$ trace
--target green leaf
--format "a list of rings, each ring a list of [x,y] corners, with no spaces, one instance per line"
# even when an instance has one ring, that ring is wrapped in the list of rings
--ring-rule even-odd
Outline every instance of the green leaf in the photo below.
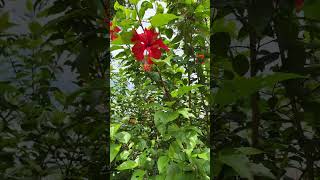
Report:
[[[89,65],[92,59],[91,53],[89,49],[90,48],[81,47],[80,53],[77,58],[73,64],[76,68],[82,78],[87,79],[89,75]]]
[[[157,164],[158,170],[160,174],[165,173],[165,170],[169,162],[169,158],[166,156],[160,156],[158,159]]]
[[[189,112],[187,112],[191,110],[188,108],[182,108],[184,109],[179,109],[178,112],[179,114],[184,115],[182,116],[189,119]]]
[[[36,35],[40,33],[41,31],[42,26],[41,25],[39,22],[33,21],[28,24],[29,30],[30,30],[32,34],[36,34]]]
[[[275,83],[290,79],[302,78],[306,78],[305,77],[300,75],[289,73],[274,73],[274,74],[266,76],[267,77],[261,77],[246,78],[242,77],[231,80],[226,80],[224,81],[222,86],[214,97],[214,103],[222,105],[224,105],[232,103],[238,100],[238,99],[247,97],[253,93],[256,92],[262,88],[267,87],[273,87]]]
[[[309,1],[305,1],[305,3],[303,9],[305,17],[317,20],[320,20],[320,15],[319,11],[320,5],[320,1],[315,0],[311,1],[313,0],[307,0]]]
[[[152,3],[151,3],[148,1],[143,1],[141,5],[141,7],[138,14],[139,14],[140,17],[143,18],[145,14],[145,11],[148,9],[152,9],[153,7]]]
[[[166,29],[165,32],[166,36],[170,39],[171,37],[172,39],[173,31],[172,29]]]
[[[123,143],[127,144],[131,137],[131,134],[127,132],[123,131],[124,132],[117,133],[116,136],[117,140]]]
[[[179,18],[180,17],[173,14],[158,14],[152,17],[150,23],[151,21],[152,26],[156,27],[160,27],[161,26],[166,25],[172,20]]]
[[[173,57],[173,54],[172,54],[163,60],[152,59],[153,62],[161,67],[162,66],[165,64],[168,64],[166,65],[171,66],[171,62],[170,62]]]
[[[205,160],[209,160],[209,152],[203,152],[205,153],[197,154],[198,157]]]
[[[258,176],[267,177],[271,179],[276,179],[276,177],[271,173],[270,169],[266,168],[263,164],[259,163],[259,164],[250,163],[250,168],[254,175]]]
[[[179,145],[178,141],[175,141],[171,143],[169,147],[168,154],[169,158],[177,160],[184,161],[185,159],[185,155],[180,146],[181,144]]]
[[[138,163],[134,161],[130,160],[128,161],[126,161],[119,165],[116,169],[119,170],[123,170],[132,169],[138,166]]]
[[[187,86],[183,86],[171,92],[172,97],[176,97],[181,96],[185,94],[194,89],[196,89],[203,86],[204,85],[197,84],[195,85]]]
[[[267,87],[265,86],[271,87],[275,84],[282,81],[292,79],[306,78],[306,77],[301,75],[290,73],[284,73],[278,72],[273,74],[262,78],[262,82],[261,80],[262,85],[260,86],[265,87]]]
[[[217,32],[212,36],[213,42],[220,45],[218,46],[214,46],[213,49],[213,53],[219,56],[223,57],[227,56],[227,53],[231,42],[231,38],[229,33],[225,32]]]
[[[111,124],[110,131],[110,136],[111,140],[114,140],[114,138],[118,130],[121,126],[121,124]]]
[[[27,0],[26,2],[26,6],[28,11],[32,11],[33,9],[33,4],[32,0]]]
[[[140,1],[138,0],[129,0],[129,2],[135,5]]]
[[[16,24],[14,24],[10,22],[9,21],[9,14],[10,13],[6,12],[0,15],[0,32],[2,32],[11,27],[15,25]]]
[[[183,109],[179,109],[177,112],[183,116],[185,118],[189,119],[191,117],[196,117],[191,113],[189,113],[190,109],[188,108],[181,108]]]
[[[235,58],[234,58],[232,62],[232,66],[235,72],[241,76],[245,75],[248,72],[249,68],[249,62],[246,56],[242,54],[237,55]]]
[[[227,153],[229,154],[219,154],[218,159],[223,163],[229,166],[235,170],[240,176],[244,178],[248,178],[249,180],[253,180],[253,175],[251,171],[250,172],[250,167],[249,160],[245,155],[241,154],[231,154]]]
[[[131,177],[131,180],[143,180],[144,176],[146,172],[144,170],[138,169],[139,170],[135,170]]]
[[[121,146],[122,145],[118,144],[111,143],[110,148],[110,162],[112,162],[120,150]]]
[[[160,123],[164,124],[168,124],[167,123],[172,121],[178,118],[179,114],[178,112],[170,112],[172,111],[165,112],[161,111],[157,111],[154,116],[155,121],[157,122],[156,124]]]
[[[118,2],[117,0],[114,4],[114,10],[120,10],[125,11],[126,8],[125,7],[118,3]]]
[[[123,150],[120,154],[121,161],[122,160],[126,160],[130,154],[130,152],[126,150],[124,152]]]
[[[185,3],[189,5],[191,5],[193,1],[194,0],[185,0]]]
[[[222,32],[230,34],[233,37],[237,36],[236,35],[236,30],[235,32],[237,25],[236,27],[236,23],[233,21],[228,21],[223,18],[222,18],[215,20],[212,25],[212,32],[215,33],[220,32],[220,33]]]
[[[170,111],[166,112],[161,111],[157,111],[154,115],[154,121],[155,125],[160,133],[163,134],[165,134],[166,128],[166,124],[172,121],[173,121],[179,117],[179,113],[178,112],[174,112]]]

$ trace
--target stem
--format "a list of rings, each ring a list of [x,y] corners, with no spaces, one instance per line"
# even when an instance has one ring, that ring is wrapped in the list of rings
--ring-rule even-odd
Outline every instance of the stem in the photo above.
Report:
[[[170,101],[172,98],[171,94],[170,94],[168,89],[163,80],[160,69],[158,67],[157,69],[159,74],[160,80],[161,83],[164,90],[165,96],[169,98]]]
[[[252,145],[253,147],[257,147],[258,145],[259,135],[260,113],[258,104],[259,94],[260,93],[256,92],[255,93],[251,95],[251,104],[252,114],[251,112],[252,117],[251,121],[252,125],[251,124],[252,132],[252,137],[251,135]],[[252,28],[250,28],[249,36],[250,40],[250,77],[252,77],[256,76],[256,66],[257,50],[257,46],[256,48],[257,42],[257,36],[255,30]]]
[[[137,14],[138,20],[139,18],[139,23],[143,31],[144,31],[144,27],[142,25],[142,19],[139,15],[139,12],[137,8],[137,5],[133,6],[135,7],[135,10]]]

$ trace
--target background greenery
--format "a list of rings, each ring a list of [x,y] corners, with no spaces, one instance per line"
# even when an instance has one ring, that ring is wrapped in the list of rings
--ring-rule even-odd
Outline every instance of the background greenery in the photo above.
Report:
[[[319,102],[319,20],[319,1],[305,0],[302,12],[296,13],[294,0],[267,1],[246,0],[234,1],[225,1],[215,0],[212,5],[213,9],[211,24],[212,35],[210,44],[212,49],[211,60],[213,71],[211,80],[212,88],[212,119],[211,123],[212,151],[211,166],[212,178],[219,179],[234,179],[234,177],[240,177],[248,179],[319,179]]]
[[[3,8],[9,1],[0,1],[0,59],[1,63],[0,100],[0,126],[1,132],[0,149],[0,179],[105,179],[109,170],[113,179],[208,179],[211,169],[211,179],[287,179],[319,179],[319,37],[319,0],[305,0],[303,12],[296,15],[294,1],[289,0],[269,1],[245,0],[211,1],[210,6],[211,19],[209,24],[209,1],[166,1],[168,12],[163,12],[164,8],[155,1],[145,2],[137,12],[134,5],[137,1],[121,1],[117,3],[100,1],[48,0],[23,1],[28,12],[24,17],[28,30],[19,35],[9,28],[19,26],[10,20],[11,12],[6,12]],[[165,17],[163,26],[153,22],[171,51],[163,56],[166,61],[157,63],[157,67],[150,73],[144,72],[138,62],[132,57],[128,34],[133,27],[137,28],[139,24],[134,17],[155,5],[157,14],[169,13],[179,17],[170,21]],[[111,51],[123,49],[114,59],[120,67],[112,72],[112,109],[110,134],[108,124],[108,95],[109,53],[108,24],[104,20],[112,15],[115,24],[121,27],[120,40],[114,42]],[[71,92],[55,84],[66,68],[71,68],[77,77],[74,81],[76,89]],[[205,54],[206,62],[203,66],[195,62],[197,53]],[[183,50],[183,55],[177,55],[173,50]],[[209,73],[211,89],[209,97]],[[132,88],[128,88],[128,82],[133,84]],[[111,143],[107,145],[109,134]],[[210,53],[208,38],[210,34]],[[111,161],[111,167],[106,167]]]
[[[106,107],[108,87],[106,79],[108,67],[108,53],[109,43],[106,33],[107,25],[102,21],[105,17],[105,6],[102,1],[79,1],[67,0],[37,1],[28,0],[18,2],[26,7],[27,12],[23,15],[24,23],[10,22],[15,15],[2,9],[0,15],[0,50],[1,66],[8,68],[1,72],[0,93],[0,123],[1,135],[0,146],[1,150],[0,157],[0,179],[104,179],[107,175],[106,151],[107,129],[106,119],[108,110]],[[73,70],[75,88],[71,92],[66,90],[66,86],[58,86],[57,82],[69,67]],[[27,24],[28,30],[19,34],[9,28]],[[4,6],[8,5],[10,1],[3,1]]]
[[[112,60],[111,83],[111,147],[111,161],[112,179],[209,179],[210,174],[209,157],[209,103],[209,15],[209,1],[132,1],[128,3],[117,1],[114,5],[115,13],[112,20],[113,24],[119,26],[122,30],[118,38],[111,43]],[[150,72],[143,71],[142,64],[135,60],[131,50],[132,45],[130,41],[133,29],[137,29],[141,25],[138,19],[142,20],[158,30],[160,36],[169,47],[170,51],[164,54],[160,60],[154,60],[155,64]],[[204,55],[204,64],[196,61],[198,53]],[[155,16],[148,16],[148,9],[154,9]]]

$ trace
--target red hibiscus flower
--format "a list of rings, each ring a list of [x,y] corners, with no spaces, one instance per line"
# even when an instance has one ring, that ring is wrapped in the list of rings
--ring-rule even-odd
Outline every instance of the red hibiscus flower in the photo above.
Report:
[[[158,33],[156,33],[154,29],[144,29],[144,33],[139,34],[135,31],[133,36],[131,40],[131,42],[135,43],[133,47],[132,46],[132,51],[135,57],[138,61],[143,61],[141,60],[145,59],[145,53],[147,56],[148,64],[152,63],[151,58],[158,59],[160,59],[162,53],[160,49],[161,48],[167,51],[169,51],[168,47],[163,43],[162,39],[158,38]]]
[[[204,59],[205,55],[204,57],[204,54],[198,54],[197,57],[201,59]]]
[[[303,7],[304,3],[304,0],[295,0],[295,6],[296,12],[300,12]]]
[[[122,30],[117,26],[116,26],[113,28],[112,29],[113,26],[111,21],[109,25],[110,27],[110,36],[112,41],[116,39],[118,37],[117,33],[118,33]]]
[[[197,54],[196,64],[197,63],[198,63],[200,60],[201,64],[205,64],[204,58],[205,58],[204,54]]]

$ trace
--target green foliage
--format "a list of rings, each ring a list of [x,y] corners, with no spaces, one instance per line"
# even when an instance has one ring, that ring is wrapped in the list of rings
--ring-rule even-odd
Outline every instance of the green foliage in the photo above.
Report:
[[[210,169],[209,165],[208,130],[209,113],[208,104],[209,67],[196,62],[196,56],[200,53],[206,56],[204,61],[208,62],[208,52],[204,52],[203,49],[208,49],[209,36],[200,36],[202,32],[209,34],[209,24],[205,23],[209,16],[209,7],[208,2],[198,2],[190,1],[182,2],[170,1],[162,3],[146,1],[141,1],[136,7],[134,2],[129,4],[119,3],[115,5],[116,12],[113,18],[122,31],[119,37],[112,42],[110,50],[114,53],[111,63],[115,67],[111,73],[112,91],[111,113],[112,117],[111,136],[113,144],[121,144],[121,150],[114,149],[111,158],[115,157],[111,164],[113,172],[112,179],[153,179],[164,180],[189,179],[209,179]],[[131,41],[123,41],[123,32],[129,32],[145,25],[138,22],[130,24],[126,23],[136,20],[124,15],[135,10],[141,21],[150,23],[159,33],[161,38],[169,48],[169,52],[162,52],[161,59],[151,59],[154,63],[150,72],[144,71],[141,67],[144,63],[135,60],[131,50],[132,46]],[[156,15],[146,18],[145,11],[152,8],[155,6]],[[123,137],[129,133],[132,137],[125,140],[116,137]],[[184,55],[178,55],[173,50],[183,50]],[[132,34],[127,33],[126,39],[131,40]]]
[[[10,18],[12,12],[0,13],[0,60],[1,64],[0,97],[0,126],[1,132],[0,147],[1,151],[0,160],[0,179],[101,179],[107,177],[106,150],[107,127],[105,122],[106,116],[106,95],[108,91],[105,79],[107,72],[107,39],[100,36],[104,27],[97,27],[96,18],[102,19],[104,11],[98,11],[98,7],[103,7],[100,1],[67,1],[55,0],[49,3],[28,0],[21,3],[27,7],[27,12],[21,12],[23,20],[20,25],[9,21],[16,18]],[[116,157],[121,148],[118,144],[113,144],[112,158]],[[13,25],[23,28],[26,27],[22,33],[18,34],[10,30]],[[124,142],[128,140],[128,136],[118,137]]]
[[[319,142],[319,117],[315,111],[320,108],[319,103],[319,74],[315,72],[319,64],[319,46],[307,44],[320,40],[318,27],[319,15],[316,11],[319,7],[319,1],[305,0],[301,12],[294,1],[245,1],[232,0],[230,1],[217,1],[213,7],[212,19],[211,56],[212,60],[211,65],[212,72],[210,81],[212,85],[210,101],[212,112],[211,132],[213,137],[211,153],[211,165],[212,178],[221,179],[234,179],[238,177],[249,179],[316,179],[320,176],[318,164]],[[288,168],[294,168],[294,173],[289,172]],[[311,39],[310,33],[314,35]],[[300,34],[305,34],[304,38]]]
[[[179,17],[173,14],[158,14],[154,16],[153,16],[150,21],[152,25],[152,26],[157,27],[161,26],[166,25],[171,21],[178,18]]]

